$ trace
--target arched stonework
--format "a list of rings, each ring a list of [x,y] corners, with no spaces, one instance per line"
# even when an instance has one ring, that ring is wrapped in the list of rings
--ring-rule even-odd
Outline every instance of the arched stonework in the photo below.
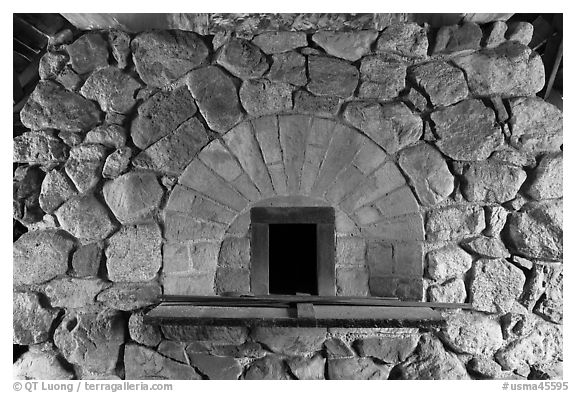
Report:
[[[337,293],[343,295],[373,295],[420,299],[422,295],[422,242],[424,238],[423,219],[416,199],[393,159],[380,147],[356,129],[329,119],[303,115],[279,115],[262,117],[241,122],[222,137],[209,143],[185,169],[171,193],[164,212],[165,233],[163,281],[165,294],[211,294],[234,290],[249,291],[250,254],[249,233],[249,210],[255,206],[331,206],[335,208],[337,237],[336,268]]]

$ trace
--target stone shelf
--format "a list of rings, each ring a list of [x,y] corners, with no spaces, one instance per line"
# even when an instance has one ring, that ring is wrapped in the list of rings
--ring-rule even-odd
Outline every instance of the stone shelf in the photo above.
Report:
[[[428,329],[440,327],[445,323],[439,312],[427,306],[385,306],[315,305],[307,308],[308,314],[301,307],[223,306],[209,306],[173,303],[167,302],[158,305],[144,316],[144,322],[153,325],[208,325],[231,326],[271,326],[294,327],[336,327],[369,328],[385,327],[394,328],[423,328]]]

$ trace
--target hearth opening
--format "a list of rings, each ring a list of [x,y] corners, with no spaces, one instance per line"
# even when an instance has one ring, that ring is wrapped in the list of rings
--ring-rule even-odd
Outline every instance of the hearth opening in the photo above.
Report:
[[[300,293],[318,295],[317,272],[317,240],[316,236],[317,224],[269,224],[269,294],[292,294]]]

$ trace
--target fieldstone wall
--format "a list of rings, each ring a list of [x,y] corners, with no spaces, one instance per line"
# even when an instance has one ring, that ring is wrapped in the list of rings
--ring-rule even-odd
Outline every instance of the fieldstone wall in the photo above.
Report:
[[[120,31],[92,31],[51,48],[39,64],[41,80],[19,115],[26,131],[14,137],[14,343],[27,350],[13,366],[17,378],[149,379],[435,379],[562,378],[562,112],[534,95],[544,86],[544,68],[540,57],[526,46],[532,35],[531,24],[498,22],[480,25],[468,22],[436,29],[414,23],[391,23],[380,29],[340,31],[270,31],[255,35],[231,31],[205,36],[186,31],[166,30],[130,34]],[[257,328],[150,326],[143,324],[143,313],[163,294],[208,294],[249,290],[250,258],[249,209],[254,206],[311,206],[333,206],[337,213],[337,291],[338,295],[387,296],[437,302],[470,302],[475,311],[445,311],[446,327],[439,330]]]

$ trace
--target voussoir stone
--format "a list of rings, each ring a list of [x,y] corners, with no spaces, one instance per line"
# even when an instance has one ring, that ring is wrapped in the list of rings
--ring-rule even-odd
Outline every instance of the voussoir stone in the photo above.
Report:
[[[493,313],[505,313],[509,311],[513,305],[519,298],[522,292],[525,279],[524,273],[517,267],[503,259],[480,259],[474,263],[469,290],[471,295],[471,301],[472,305],[475,310]]]
[[[551,260],[561,260],[563,256],[563,206],[562,199],[557,199],[536,203],[531,203],[527,204],[518,212],[510,214],[504,230],[509,238],[512,248],[521,255],[530,258],[535,258]]]
[[[64,318],[54,333],[54,342],[68,362],[77,365],[90,372],[103,373],[112,372],[117,364],[121,346],[124,342],[125,330],[122,314],[114,310],[104,309],[98,312],[90,313],[68,313]]]
[[[447,106],[458,102],[464,99],[468,96],[468,87],[463,72],[457,68],[444,61],[435,61],[415,66],[410,68],[409,73],[409,79],[419,87],[429,96],[431,103],[435,106]]]
[[[381,35],[377,42],[376,51],[387,51],[410,57],[423,58],[427,56],[428,46],[428,41],[425,29],[414,23],[396,23],[387,27]]]
[[[338,59],[321,56],[308,56],[308,70],[310,81],[307,86],[307,89],[314,94],[319,95],[335,96],[343,98],[347,98],[353,94],[358,83],[359,75],[358,69],[348,62]]]
[[[78,238],[88,242],[93,241],[102,240],[112,233],[116,228],[116,226],[109,217],[109,212],[107,208],[92,195],[88,194],[71,198],[56,210],[55,214],[62,228]]]
[[[25,293],[13,293],[13,344],[28,345],[35,344],[47,341],[51,337],[49,332],[53,322],[58,315],[58,311],[48,308],[43,307],[40,302],[39,294],[34,292],[29,292]]]
[[[136,92],[140,89],[141,85],[138,81],[128,74],[115,67],[111,66],[92,73],[81,88],[80,93],[86,98],[98,102],[102,110],[107,112],[111,111],[124,114],[130,112],[136,103]]]
[[[145,221],[158,207],[162,198],[163,190],[153,172],[136,171],[127,173],[115,179],[105,183],[103,190],[104,199],[114,214],[122,224],[134,224]]]
[[[240,89],[239,95],[243,106],[248,114],[258,117],[287,111],[292,108],[292,88],[289,84],[272,82],[266,79],[260,79],[256,80],[248,80],[244,81]]]
[[[102,170],[107,154],[105,146],[98,144],[81,144],[73,147],[70,151],[69,158],[65,165],[65,172],[72,181],[80,193],[85,193],[91,190],[97,185],[101,178]]]
[[[390,364],[396,364],[404,361],[415,349],[418,343],[419,337],[418,335],[408,335],[406,336],[372,337],[360,339],[355,342],[354,346],[360,356],[365,357],[371,357],[379,359],[384,362]]]
[[[189,89],[196,101],[200,111],[206,122],[210,128],[218,132],[225,132],[241,120],[243,116],[239,102],[238,93],[232,79],[228,76],[217,66],[210,66],[194,70],[188,74],[186,81]]]
[[[232,74],[237,77],[243,79],[250,79],[262,77],[266,71],[268,71],[269,65],[263,53],[257,46],[246,40],[238,38],[232,38],[221,48],[216,60],[217,63],[228,70]]]
[[[276,353],[280,353],[288,355],[302,355],[320,350],[326,337],[326,328],[292,328],[270,327],[257,327],[252,331],[251,335],[254,340],[260,342]]]
[[[124,311],[130,311],[151,305],[159,303],[159,298],[162,293],[162,288],[156,281],[141,283],[115,283],[111,286],[98,294],[97,300],[103,303],[107,306],[114,309]]]
[[[162,241],[160,229],[156,223],[151,224],[144,224],[128,227],[123,227],[109,239],[106,251],[108,276],[110,280],[117,282],[134,282],[149,281],[155,277],[162,264],[161,249],[161,245]]]
[[[142,80],[149,86],[161,87],[177,79],[203,63],[209,54],[209,50],[200,37],[194,32],[178,30],[160,30],[141,33],[131,41],[131,45],[135,67]]]
[[[537,200],[561,198],[563,195],[563,154],[561,153],[552,154],[543,156],[533,174],[533,179],[532,181],[526,190],[526,194]]]
[[[197,109],[191,94],[186,86],[182,86],[170,92],[161,91],[145,101],[138,108],[138,115],[133,121],[131,127],[131,134],[134,144],[141,149],[144,149],[150,145],[173,131],[182,123],[194,115]]]
[[[64,278],[55,279],[51,281],[45,286],[44,291],[52,307],[62,307],[70,309],[75,308],[82,308],[93,305],[96,299],[96,295],[109,286],[106,282],[100,279],[96,278],[83,279],[77,278],[64,277]]]
[[[99,33],[87,33],[80,37],[73,43],[65,47],[70,57],[70,60],[73,70],[80,74],[84,74],[106,66],[108,65],[108,56],[109,56],[107,43]]]
[[[562,132],[563,116],[562,111],[552,104],[545,101],[539,97],[522,97],[511,99],[510,103],[511,116],[510,121],[512,134],[510,139],[511,145],[523,152],[535,155],[544,152],[554,152],[559,151],[563,143]]]
[[[441,153],[431,146],[425,143],[404,149],[399,156],[399,164],[403,171],[407,174],[411,181],[420,202],[426,206],[432,206],[444,200],[453,192],[454,186],[454,178],[449,169]]]
[[[352,61],[356,61],[368,53],[372,44],[378,36],[378,32],[374,31],[354,31],[346,32],[320,31],[312,35],[312,40],[326,51],[327,54],[347,60]]]
[[[428,276],[433,279],[439,281],[444,281],[450,278],[460,276],[470,269],[472,262],[472,256],[466,252],[461,248],[455,245],[449,245],[444,247],[430,251],[427,255],[427,268]]]
[[[545,79],[545,72],[543,63],[540,55],[529,48],[516,42],[507,42],[493,49],[487,49],[453,59],[454,63],[464,71],[471,93],[478,96],[501,96],[508,97],[533,95],[538,92],[544,87]]]
[[[252,39],[252,43],[258,46],[265,54],[274,54],[286,52],[301,47],[307,46],[307,40],[306,33],[302,32],[274,31],[276,32],[268,32],[258,35]]]
[[[485,217],[482,207],[473,205],[455,205],[438,209],[429,213],[426,225],[426,230],[427,238],[432,241],[445,240],[452,240],[479,233],[485,228]]]
[[[49,128],[74,132],[81,132],[86,131],[97,125],[101,120],[101,112],[95,103],[87,99],[76,93],[67,90],[57,83],[50,81],[40,81],[19,114],[23,125],[33,130],[39,130]]]
[[[15,285],[26,284],[35,284],[47,281],[61,274],[65,274],[68,268],[68,257],[75,243],[70,238],[66,237],[64,232],[55,230],[44,230],[42,231],[33,231],[23,234],[17,241],[13,243],[13,281]]]
[[[489,202],[503,203],[513,199],[526,179],[527,176],[523,169],[518,167],[487,160],[488,161],[475,162],[465,165],[463,172],[463,183],[462,192],[467,201],[476,202],[480,201]]]
[[[477,355],[485,355],[490,356],[504,344],[501,327],[498,321],[487,317],[480,313],[463,312],[446,315],[447,324],[442,329],[440,333],[441,339],[452,349],[457,353],[463,353]]]
[[[126,344],[124,354],[124,359],[126,375],[126,380],[155,380],[159,379],[176,380],[200,380],[202,378],[193,367],[173,360],[163,356],[151,349],[135,344]]]
[[[431,114],[431,118],[435,125],[435,129],[439,139],[436,144],[441,151],[454,160],[473,161],[480,161],[488,158],[493,151],[503,143],[504,137],[500,128],[495,123],[495,116],[493,110],[487,107],[479,100],[466,100],[457,104]]]
[[[55,169],[46,174],[42,183],[39,199],[40,207],[47,213],[51,213],[59,207],[63,203],[77,194],[76,188],[75,187],[64,171]]]
[[[370,358],[360,357],[362,358],[352,358],[328,359],[327,371],[329,379],[340,380],[387,380],[393,366],[389,365],[377,364]]]
[[[13,139],[13,162],[18,163],[45,164],[63,162],[68,158],[68,148],[59,138],[55,136],[53,132],[47,131],[30,131],[22,134]]]
[[[359,97],[364,98],[372,98],[385,101],[390,100],[398,96],[401,91],[405,88],[406,71],[407,67],[406,63],[396,56],[392,55],[381,54],[379,55],[363,57],[360,67],[361,80],[362,80],[359,91]]]
[[[267,77],[272,81],[288,83],[298,86],[302,86],[307,83],[306,70],[306,58],[302,55],[296,52],[291,51],[289,52],[273,55],[273,62]]]
[[[408,107],[402,103],[381,104],[368,102],[352,102],[347,105],[344,111],[344,118],[355,127],[366,133],[370,137],[388,153],[392,154],[401,149],[417,141],[423,133],[423,125],[420,117],[412,113]]]

